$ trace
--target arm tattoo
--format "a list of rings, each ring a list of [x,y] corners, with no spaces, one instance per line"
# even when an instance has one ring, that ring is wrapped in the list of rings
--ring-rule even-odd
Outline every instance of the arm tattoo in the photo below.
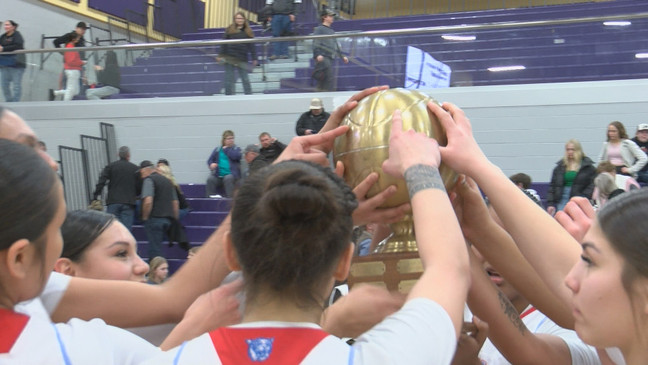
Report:
[[[520,333],[524,335],[528,329],[526,327],[519,317],[519,314],[510,301],[499,289],[498,291],[498,298],[500,302],[501,307],[505,315],[513,325],[517,328]]]
[[[441,177],[437,168],[429,165],[418,164],[410,167],[405,171],[404,176],[408,188],[410,199],[411,200],[416,193],[422,190],[431,189],[437,189],[445,191],[445,188]]]

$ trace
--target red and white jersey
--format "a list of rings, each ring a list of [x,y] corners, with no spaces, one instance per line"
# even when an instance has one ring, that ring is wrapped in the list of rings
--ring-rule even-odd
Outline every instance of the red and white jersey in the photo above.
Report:
[[[30,364],[65,365],[88,364],[137,364],[160,353],[159,349],[140,338],[124,330],[106,325],[102,320],[93,320],[88,322],[79,320],[72,320],[65,324],[54,324],[38,316],[31,317],[24,314],[0,308],[0,365],[11,364],[21,365]]]
[[[352,346],[342,340],[325,332],[317,325],[309,323],[269,322],[254,322],[223,328],[204,334],[144,363],[148,364],[169,364],[276,365],[302,364],[306,365],[357,364],[406,364],[410,365],[427,364],[443,365],[450,364],[456,347],[456,336],[452,322],[443,308],[431,300],[421,298],[409,301],[402,309],[359,337]]]

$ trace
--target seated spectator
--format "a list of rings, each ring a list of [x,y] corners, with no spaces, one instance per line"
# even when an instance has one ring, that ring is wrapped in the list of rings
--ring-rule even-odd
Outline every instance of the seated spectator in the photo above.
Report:
[[[526,174],[522,173],[518,173],[510,176],[510,180],[516,184],[519,188],[535,198],[539,202],[541,202],[541,198],[536,190],[530,188],[532,180],[530,176]]]
[[[261,146],[259,153],[264,156],[265,160],[270,164],[276,160],[286,147],[286,145],[280,142],[275,138],[271,137],[269,133],[264,132],[259,135],[259,139]]]
[[[593,199],[599,209],[603,207],[607,202],[609,200],[625,192],[625,190],[620,188],[616,185],[614,177],[609,173],[603,172],[598,175],[594,180],[595,186],[595,195]]]
[[[178,220],[182,220],[191,210],[191,208],[187,201],[185,196],[180,187],[176,181],[171,169],[168,165],[158,162],[158,166],[157,169],[160,174],[168,179],[173,185],[176,191],[179,207],[179,211]]]
[[[324,111],[323,104],[320,98],[313,98],[310,104],[309,111],[302,113],[296,124],[296,134],[299,136],[317,134],[329,118],[330,114]]]
[[[595,168],[591,159],[584,155],[580,142],[574,139],[570,139],[565,145],[565,153],[562,159],[558,161],[553,171],[547,198],[547,212],[553,215],[558,211],[562,210],[571,197],[580,196],[591,198],[594,186],[593,181],[596,173]]]
[[[609,161],[616,166],[616,173],[636,177],[638,172],[647,164],[648,158],[644,152],[633,141],[629,139],[624,126],[620,121],[612,121],[607,128],[607,141],[603,143],[598,162]]]
[[[211,172],[206,184],[206,193],[208,197],[221,197],[218,193],[218,189],[225,188],[225,197],[230,198],[233,196],[235,187],[241,176],[240,166],[241,154],[241,149],[234,144],[234,132],[230,130],[225,130],[222,135],[221,146],[215,148],[208,159],[207,164]]]
[[[151,266],[147,275],[147,284],[162,284],[166,279],[168,275],[168,262],[165,258],[160,256],[157,256],[151,259],[149,266]]]
[[[138,256],[136,241],[128,229],[111,214],[92,210],[77,210],[68,212],[61,229],[61,233],[63,240],[63,250],[60,257],[56,262],[54,270],[67,275],[95,279],[126,280],[146,282],[145,276],[150,267]]]
[[[626,175],[616,173],[616,168],[613,164],[608,161],[603,161],[598,164],[596,171],[597,174],[608,173],[614,177],[616,185],[619,189],[623,189],[624,191],[628,191],[641,188],[641,187],[637,181],[631,177]]]
[[[258,146],[253,144],[251,144],[245,147],[244,153],[244,157],[247,163],[247,168],[244,174],[245,178],[246,177],[264,167],[269,165],[270,163],[266,160],[265,156],[260,154],[260,150]]]
[[[637,126],[636,136],[631,140],[636,143],[642,151],[648,155],[648,123],[642,123]],[[637,172],[637,181],[644,183],[648,183],[648,162],[642,169]]]
[[[93,88],[86,89],[86,97],[90,100],[98,100],[120,92],[121,76],[116,54],[113,50],[106,53],[105,68],[99,65],[95,65],[95,69],[97,72],[98,85]]]

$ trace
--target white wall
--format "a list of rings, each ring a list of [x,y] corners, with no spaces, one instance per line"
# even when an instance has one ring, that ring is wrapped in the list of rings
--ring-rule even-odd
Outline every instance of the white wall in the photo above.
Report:
[[[225,96],[120,100],[16,103],[10,106],[24,117],[48,145],[53,156],[58,157],[57,145],[80,147],[79,134],[99,135],[99,122],[107,122],[115,125],[119,145],[131,146],[133,161],[137,163],[143,159],[156,160],[162,157],[169,159],[179,182],[203,183],[207,175],[206,160],[214,146],[218,145],[223,130],[232,129],[236,135],[236,143],[243,148],[250,143],[256,143],[259,132],[266,131],[286,143],[294,136],[294,125],[300,114],[307,110],[312,94],[279,95]],[[428,93],[442,101],[450,101],[462,107],[470,118],[477,138],[487,156],[508,174],[526,172],[537,182],[547,182],[555,163],[563,154],[564,142],[571,138],[580,139],[586,154],[595,160],[605,136],[606,126],[610,121],[619,120],[625,124],[629,134],[634,135],[637,124],[648,122],[648,80],[639,80],[456,88],[433,90]],[[329,111],[346,100],[351,93],[319,93]]]

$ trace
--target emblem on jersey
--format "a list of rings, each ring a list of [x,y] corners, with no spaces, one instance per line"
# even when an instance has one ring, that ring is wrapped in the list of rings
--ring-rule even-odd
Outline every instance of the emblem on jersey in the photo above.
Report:
[[[245,340],[248,345],[248,354],[249,358],[253,361],[259,362],[267,360],[270,355],[272,351],[272,347],[274,338],[268,338],[261,337],[249,340]]]

